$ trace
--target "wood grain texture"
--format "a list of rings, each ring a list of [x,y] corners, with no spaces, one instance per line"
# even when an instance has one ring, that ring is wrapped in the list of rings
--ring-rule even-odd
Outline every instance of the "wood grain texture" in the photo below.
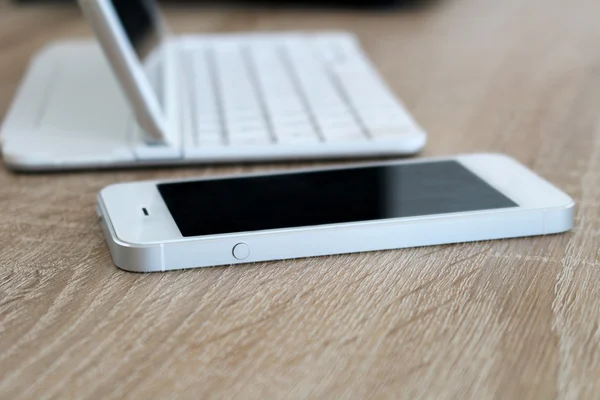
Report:
[[[340,28],[356,31],[373,60],[431,136],[424,155],[443,155],[479,151],[507,152],[568,192],[578,203],[576,227],[571,233],[553,236],[370,253],[146,275],[126,273],[114,268],[94,214],[96,192],[107,184],[123,181],[285,168],[282,164],[23,175],[0,170],[0,398],[346,398],[527,399],[531,398],[600,399],[600,55],[599,2],[595,0],[506,0],[502,1],[444,0],[426,9],[385,14],[280,10],[168,10],[169,20],[177,31]],[[90,33],[74,8],[15,8],[4,3],[0,11],[0,116],[6,111],[30,57],[49,40]]]

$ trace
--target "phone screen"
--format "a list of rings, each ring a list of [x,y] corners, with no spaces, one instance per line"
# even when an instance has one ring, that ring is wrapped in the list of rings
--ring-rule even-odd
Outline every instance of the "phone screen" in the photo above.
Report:
[[[186,237],[325,225],[388,219],[518,207],[516,203],[495,189],[456,161],[407,164],[308,172],[267,176],[159,184],[158,189],[182,235]]]

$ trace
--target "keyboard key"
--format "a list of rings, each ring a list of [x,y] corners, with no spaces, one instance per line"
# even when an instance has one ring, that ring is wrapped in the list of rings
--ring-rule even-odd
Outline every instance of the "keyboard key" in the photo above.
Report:
[[[359,114],[364,124],[372,128],[376,128],[384,126],[403,126],[405,127],[414,125],[414,123],[408,115],[404,113],[387,113],[383,111],[375,111],[373,112],[360,112]]]
[[[358,140],[366,140],[367,137],[364,134],[361,128],[355,126],[351,127],[342,127],[332,128],[328,130],[324,133],[326,140],[330,142],[335,141],[342,141],[347,140],[351,141]]]
[[[332,67],[351,67],[367,69],[372,69],[368,60],[362,53],[356,41],[351,38],[343,37],[317,37],[312,41],[315,54],[318,58]]]
[[[237,131],[241,132],[248,131],[267,131],[267,125],[266,121],[261,119],[262,120],[235,120],[227,122],[227,127],[228,131]]]
[[[344,46],[340,46],[337,42],[332,43],[327,40],[323,40],[315,42],[316,52],[316,56],[320,58],[324,62],[332,64],[344,64],[347,60],[349,56]]]
[[[315,128],[311,122],[299,123],[301,122],[293,124],[273,124],[273,129],[276,135],[280,135],[283,132],[301,131],[314,132]]]
[[[261,35],[253,37],[225,36],[207,40],[213,50],[194,50],[192,59],[193,68],[192,91],[196,113],[190,126],[193,132],[183,133],[186,148],[193,145],[199,147],[289,145],[319,145],[323,142],[338,143],[364,141],[367,147],[369,140],[395,140],[418,129],[400,102],[395,97],[353,40],[341,35],[312,36],[291,34],[275,39]]]
[[[268,129],[259,128],[253,129],[234,129],[228,130],[228,137],[231,139],[245,138],[256,137],[263,137],[269,139]]]
[[[405,128],[407,127],[393,126],[389,126],[378,129],[369,130],[372,139],[377,141],[386,140],[390,140],[399,139],[411,131]]]
[[[294,143],[316,143],[320,141],[313,127],[307,126],[302,127],[300,126],[291,127],[283,128],[275,130],[276,135],[278,143],[285,143],[289,144]]]
[[[329,136],[334,135],[338,132],[342,132],[346,130],[351,131],[357,131],[362,132],[362,128],[353,122],[348,124],[317,124],[320,130],[325,136]]]
[[[267,145],[272,143],[268,135],[263,131],[250,132],[236,132],[230,133],[229,138],[229,145]]]
[[[327,96],[318,96],[310,99],[311,107],[315,112],[319,112],[320,109],[332,109],[336,108],[341,109],[347,108],[347,106],[343,100],[339,97]]]
[[[293,102],[291,101],[283,101],[278,103],[274,102],[267,102],[267,109],[270,115],[287,115],[300,113],[305,111],[305,108],[300,101]]]
[[[249,122],[264,121],[264,116],[261,110],[252,110],[241,109],[237,110],[232,110],[223,114],[223,120],[227,123],[234,123]]]
[[[207,116],[213,115],[217,115],[219,111],[217,104],[213,101],[207,101],[199,99],[196,103],[196,110],[197,114],[202,115],[209,115]]]
[[[209,115],[204,115],[198,116],[196,124],[198,131],[207,130],[217,130],[221,128],[221,123],[217,115],[213,115],[207,114]]]
[[[271,118],[271,123],[274,127],[283,128],[290,126],[303,125],[312,126],[312,122],[310,117],[304,113],[298,113],[294,114],[272,115]]]
[[[278,143],[282,144],[291,145],[304,145],[317,144],[322,143],[317,136],[282,136],[278,138]]]
[[[231,121],[254,120],[263,120],[264,118],[263,113],[262,115],[262,110],[258,109],[249,109],[239,108],[241,109],[226,110],[223,116],[225,122]]]
[[[321,124],[334,125],[356,125],[356,120],[354,116],[348,112],[342,112],[344,113],[331,114],[319,113],[315,115],[315,120],[316,118],[317,123]]]
[[[194,143],[194,147],[211,147],[223,145],[222,128],[219,113],[219,107],[216,94],[214,90],[214,82],[207,50],[199,50],[191,53],[192,83],[194,108],[196,111],[193,117],[195,122]]]
[[[199,134],[198,139],[198,146],[201,147],[210,147],[221,146],[225,145],[224,140],[220,132],[218,134],[214,135],[209,135]]]

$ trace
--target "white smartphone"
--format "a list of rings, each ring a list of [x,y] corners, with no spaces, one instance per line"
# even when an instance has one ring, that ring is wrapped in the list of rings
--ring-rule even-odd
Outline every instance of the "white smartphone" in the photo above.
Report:
[[[571,229],[574,221],[574,202],[569,196],[511,158],[493,154],[476,154],[453,157],[390,162],[335,168],[201,179],[123,183],[110,186],[99,192],[98,213],[115,265],[128,271],[149,272],[348,253],[560,233]]]

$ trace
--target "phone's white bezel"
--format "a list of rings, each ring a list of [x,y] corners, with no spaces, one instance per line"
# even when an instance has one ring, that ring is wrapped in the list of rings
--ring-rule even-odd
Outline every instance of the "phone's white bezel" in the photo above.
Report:
[[[138,123],[150,137],[148,139],[170,144],[177,143],[178,129],[176,84],[174,84],[176,73],[176,43],[168,40],[168,30],[158,7],[156,7],[156,14],[165,36],[161,45],[163,67],[163,77],[162,81],[164,98],[158,99],[134,50],[128,40],[114,8],[109,0],[77,0],[87,20],[91,26],[103,49],[135,112]]]
[[[183,238],[156,187],[157,183],[170,181],[152,181],[116,184],[103,189],[99,195],[99,213],[104,231],[116,264],[121,268],[134,271],[155,271],[277,259],[439,244],[564,232],[572,228],[574,202],[570,197],[513,159],[502,155],[490,154],[477,154],[463,156],[362,164],[344,167],[349,169],[367,166],[418,163],[446,160],[456,160],[520,206],[511,208],[329,225]],[[230,252],[237,243],[251,243],[254,252],[248,260],[236,260]],[[248,174],[243,176],[286,174],[315,170],[315,168],[267,174]],[[238,175],[204,178],[208,180],[242,178]],[[151,213],[148,218],[142,212],[143,206]]]

